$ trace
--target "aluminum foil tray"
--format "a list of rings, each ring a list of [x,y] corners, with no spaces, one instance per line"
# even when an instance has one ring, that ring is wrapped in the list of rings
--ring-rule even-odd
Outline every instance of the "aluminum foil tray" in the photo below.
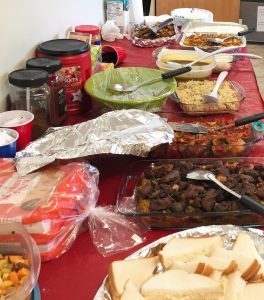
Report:
[[[132,254],[126,258],[127,260],[132,259],[136,259],[146,257],[152,249],[163,243],[167,243],[171,238],[176,237],[199,237],[207,235],[207,236],[220,235],[224,237],[224,244],[226,249],[230,249],[232,246],[238,234],[242,231],[246,231],[250,235],[254,242],[257,250],[262,257],[264,256],[264,234],[262,230],[254,229],[253,228],[245,229],[244,228],[232,225],[222,225],[220,226],[214,225],[210,226],[198,227],[176,233],[163,237],[144,247]],[[107,279],[107,276],[99,289],[96,294],[93,300],[112,300],[112,298],[109,294],[106,287],[105,283]]]

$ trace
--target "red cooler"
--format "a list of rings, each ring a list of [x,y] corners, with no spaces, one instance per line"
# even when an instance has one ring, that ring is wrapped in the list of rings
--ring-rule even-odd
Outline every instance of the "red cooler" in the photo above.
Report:
[[[74,39],[57,39],[53,40],[47,41],[38,46],[36,53],[36,57],[44,57],[57,58],[61,60],[63,67],[61,70],[65,75],[66,89],[66,108],[68,114],[76,114],[87,111],[91,106],[91,102],[89,98],[85,92],[83,88],[85,81],[90,77],[92,73],[90,49],[90,45],[82,41]]]

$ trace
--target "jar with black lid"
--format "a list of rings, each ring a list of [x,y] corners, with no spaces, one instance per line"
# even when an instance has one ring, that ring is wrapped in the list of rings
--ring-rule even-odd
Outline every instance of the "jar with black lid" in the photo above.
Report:
[[[49,109],[48,104],[50,100],[50,89],[47,84],[49,76],[47,71],[38,69],[20,69],[10,73],[8,76],[9,84],[9,91],[11,102],[11,106],[12,110],[26,110],[32,112],[34,116],[32,131],[32,138],[34,139],[38,138],[46,131],[49,126]]]
[[[47,83],[50,88],[50,93],[51,95],[49,105],[49,121],[51,126],[57,126],[62,124],[66,117],[66,95],[65,78],[64,74],[61,70],[62,66],[62,62],[58,59],[44,58],[32,58],[25,62],[27,68],[39,69],[43,69],[49,73],[49,78]]]
[[[88,111],[92,106],[92,102],[84,90],[84,82],[91,76],[92,72],[91,58],[90,51],[90,47],[88,43],[74,39],[54,39],[56,40],[51,40],[41,43],[37,48],[36,53],[36,57],[54,58],[58,59],[62,62],[63,68],[61,69],[65,76],[66,94],[66,107],[67,115],[73,115]]]

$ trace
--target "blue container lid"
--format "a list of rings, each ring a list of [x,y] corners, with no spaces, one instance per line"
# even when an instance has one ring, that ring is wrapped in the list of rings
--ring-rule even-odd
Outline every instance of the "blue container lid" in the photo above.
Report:
[[[37,283],[33,290],[31,294],[31,296],[30,300],[41,300],[39,285]]]

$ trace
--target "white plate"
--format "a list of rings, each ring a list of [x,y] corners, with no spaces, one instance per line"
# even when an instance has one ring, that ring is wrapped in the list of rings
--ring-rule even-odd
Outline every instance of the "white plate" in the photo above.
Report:
[[[207,22],[213,22],[213,13],[210,11],[204,9],[196,8],[179,8],[171,11],[171,15],[174,19],[175,25],[178,26],[185,26],[183,25],[190,21],[195,20]]]
[[[239,232],[244,231],[249,233],[255,244],[256,248],[261,256],[264,257],[264,233],[262,230],[251,228],[243,228],[238,226],[230,225],[214,225],[210,226],[204,226],[190,229],[171,234],[161,238],[145,246],[132,254],[126,258],[127,260],[141,258],[146,256],[151,248],[153,248],[162,243],[166,243],[172,238],[176,236],[179,237],[197,237],[205,235],[220,235],[225,237],[224,241],[224,245],[226,249],[231,248],[235,239]],[[93,300],[106,300],[111,298],[104,298],[105,288],[104,284],[106,277],[98,290]]]

